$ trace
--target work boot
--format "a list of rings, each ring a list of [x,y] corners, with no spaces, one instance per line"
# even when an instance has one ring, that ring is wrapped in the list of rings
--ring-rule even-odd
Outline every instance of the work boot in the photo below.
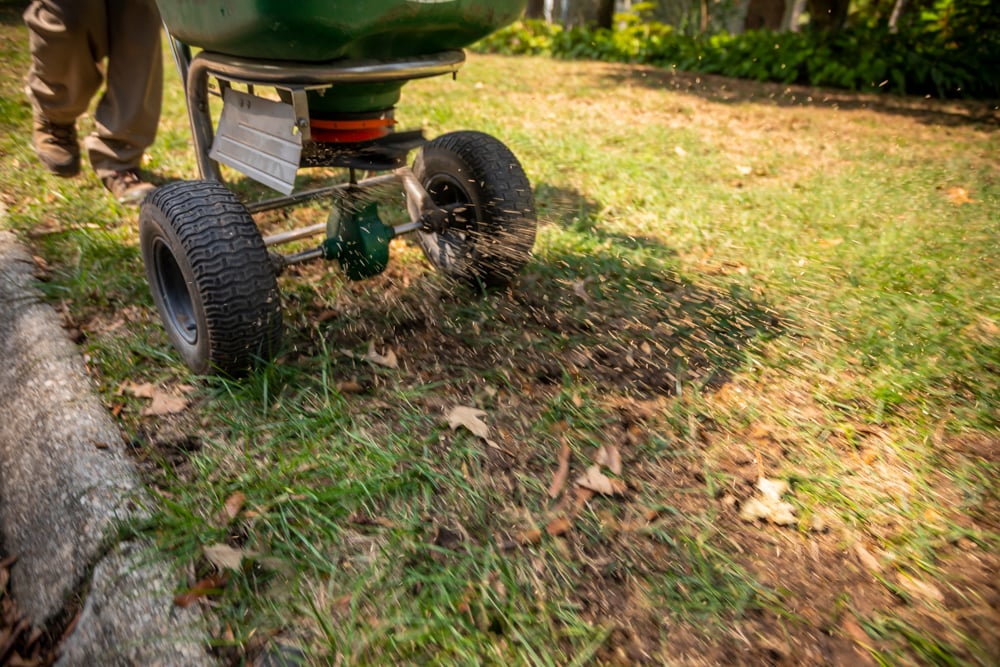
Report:
[[[154,190],[156,186],[142,179],[137,169],[127,169],[118,171],[103,178],[102,182],[107,190],[109,190],[119,203],[127,205],[140,205],[147,195]]]
[[[40,115],[36,115],[33,124],[32,144],[41,162],[53,173],[62,177],[71,177],[80,172],[80,152],[75,125],[71,124],[66,125],[54,123]]]

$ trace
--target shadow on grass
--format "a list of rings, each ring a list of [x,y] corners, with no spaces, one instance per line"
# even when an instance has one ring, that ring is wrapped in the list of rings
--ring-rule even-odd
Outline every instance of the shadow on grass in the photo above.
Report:
[[[498,376],[523,383],[559,385],[569,378],[633,396],[661,396],[723,383],[743,363],[753,346],[783,333],[782,317],[770,306],[737,281],[724,286],[678,275],[675,251],[653,238],[628,236],[603,230],[593,214],[596,206],[578,194],[541,184],[542,202],[560,198],[580,204],[551,220],[556,227],[511,289],[481,295],[469,287],[429,273],[416,279],[391,268],[383,275],[349,288],[353,297],[335,310],[302,300],[304,322],[322,323],[287,333],[299,355],[310,356],[326,349],[361,349],[370,341],[398,349],[405,368],[423,375],[439,375],[439,379]]]
[[[810,107],[846,110],[864,109],[888,115],[911,117],[928,125],[960,126],[973,125],[990,132],[1000,131],[1000,115],[995,101],[951,100],[926,99],[921,97],[861,92],[731,78],[715,75],[676,71],[651,66],[625,65],[608,65],[607,68],[595,68],[593,76],[600,81],[599,86],[613,86],[628,85],[670,90],[698,96],[710,102],[733,105],[751,103],[781,107]]]

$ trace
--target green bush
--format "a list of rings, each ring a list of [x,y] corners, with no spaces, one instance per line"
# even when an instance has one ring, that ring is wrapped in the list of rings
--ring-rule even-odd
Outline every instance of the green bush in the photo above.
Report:
[[[752,31],[737,35],[726,34],[686,36],[663,24],[643,21],[631,15],[618,15],[615,30],[580,27],[565,29],[558,25],[532,20],[518,22],[473,45],[475,50],[493,53],[547,55],[558,58],[637,63],[757,80],[861,90],[877,90],[908,94],[928,94],[940,97],[1000,98],[1000,25],[989,8],[989,0],[971,0],[963,5],[963,12],[927,13],[893,33],[884,25],[854,26],[832,34],[819,32],[783,33]]]

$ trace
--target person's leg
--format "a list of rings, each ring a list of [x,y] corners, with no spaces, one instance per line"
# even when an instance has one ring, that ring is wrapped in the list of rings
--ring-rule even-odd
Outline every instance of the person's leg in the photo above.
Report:
[[[40,159],[55,173],[66,176],[74,175],[79,170],[79,147],[76,139],[75,124],[78,117],[86,111],[91,99],[103,81],[98,65],[104,54],[104,0],[33,0],[22,16],[28,29],[31,58],[25,90],[34,111],[33,143]]]
[[[135,170],[140,166],[143,153],[154,141],[161,110],[163,67],[160,39],[161,24],[154,0],[106,0],[107,9],[108,57],[106,76],[106,89],[95,110],[95,132],[84,140],[89,158],[98,176],[108,185],[107,179],[121,172]]]

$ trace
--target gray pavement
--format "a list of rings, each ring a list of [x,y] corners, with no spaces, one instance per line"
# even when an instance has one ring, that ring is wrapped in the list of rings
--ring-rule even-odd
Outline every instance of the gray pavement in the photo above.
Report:
[[[180,579],[148,543],[120,540],[120,522],[141,516],[148,504],[136,471],[125,450],[121,432],[100,401],[77,348],[69,340],[54,309],[43,301],[34,284],[34,262],[24,246],[5,228],[4,211],[0,208],[0,495],[0,553],[18,557],[11,571],[12,597],[35,628],[54,628],[65,619],[67,605],[83,600],[81,617],[63,647],[58,665],[189,666],[214,664],[206,650],[207,638],[200,612],[195,607],[183,608],[173,605],[173,593]]]

